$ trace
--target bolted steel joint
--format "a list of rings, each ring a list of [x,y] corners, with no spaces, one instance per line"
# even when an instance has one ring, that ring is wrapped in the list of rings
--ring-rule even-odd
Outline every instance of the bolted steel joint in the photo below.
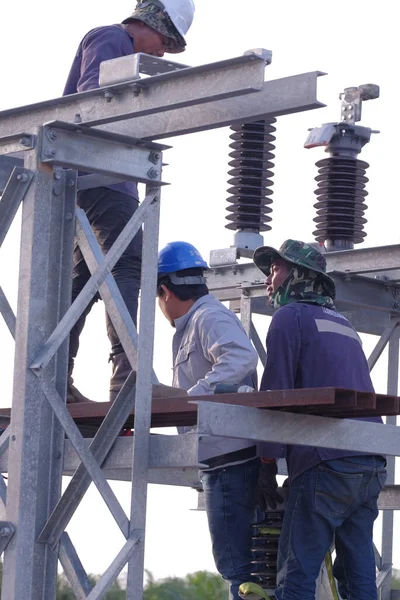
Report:
[[[148,160],[154,164],[157,164],[161,156],[160,152],[152,151],[149,154]]]
[[[28,180],[28,175],[25,173],[19,173],[16,178],[19,182],[24,183],[26,183]]]
[[[56,150],[53,148],[47,147],[44,151],[44,156],[48,157],[46,158],[51,158],[55,157],[56,153]]]
[[[33,137],[29,136],[22,136],[24,137],[20,138],[19,143],[23,146],[28,147],[32,147],[33,145]]]
[[[51,141],[55,140],[57,137],[57,133],[54,129],[46,130],[46,134],[47,138]]]
[[[148,170],[147,175],[150,179],[157,179],[159,175],[158,171],[153,167],[152,167]]]

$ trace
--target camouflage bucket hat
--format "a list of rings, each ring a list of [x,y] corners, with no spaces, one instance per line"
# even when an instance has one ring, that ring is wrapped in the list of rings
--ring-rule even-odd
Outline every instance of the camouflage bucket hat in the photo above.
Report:
[[[329,284],[334,285],[334,281],[330,276],[326,274],[326,260],[322,253],[310,244],[299,241],[289,239],[284,242],[278,251],[271,247],[265,246],[257,248],[254,253],[253,260],[255,264],[265,275],[269,276],[271,264],[276,260],[280,258],[296,265],[300,265],[317,273],[321,274],[322,278],[326,280]]]
[[[138,4],[132,15],[123,21],[122,24],[127,24],[133,21],[137,20],[141,21],[159,33],[171,39],[171,46],[166,49],[166,52],[171,53],[180,53],[184,51],[186,46],[185,40],[175,27],[168,15],[163,9],[162,7],[155,3],[150,3],[146,2],[145,6],[141,6],[141,3]]]

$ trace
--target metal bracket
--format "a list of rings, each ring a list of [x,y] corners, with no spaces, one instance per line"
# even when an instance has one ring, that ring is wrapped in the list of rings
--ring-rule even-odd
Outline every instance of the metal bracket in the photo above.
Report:
[[[143,53],[138,53],[119,58],[104,61],[100,64],[99,81],[99,86],[103,87],[119,83],[140,79],[141,74],[149,76],[153,76],[171,72],[189,67],[189,66]]]
[[[35,146],[36,140],[36,136],[34,135],[23,133],[17,133],[17,134],[5,137],[0,140],[0,155],[5,155],[33,149]]]
[[[338,96],[341,101],[341,121],[352,124],[361,120],[362,108],[362,102],[378,98],[380,94],[380,89],[378,85],[374,84],[365,84],[358,87],[353,87],[345,88],[343,92]]]
[[[6,548],[10,540],[14,534],[15,530],[14,526],[9,522],[5,521],[0,521],[0,554],[2,554]]]
[[[42,140],[40,161],[67,168],[77,169],[91,173],[97,173],[114,178],[118,181],[136,181],[147,183],[161,184],[162,151],[169,146],[143,141],[78,125],[56,121],[46,124],[41,130]]]

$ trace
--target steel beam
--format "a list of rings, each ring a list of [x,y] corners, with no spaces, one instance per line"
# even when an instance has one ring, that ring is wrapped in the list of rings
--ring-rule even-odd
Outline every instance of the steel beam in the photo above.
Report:
[[[58,548],[52,549],[36,542],[37,533],[45,523],[60,494],[62,471],[62,455],[64,434],[45,398],[41,383],[28,366],[69,305],[71,296],[71,281],[74,223],[67,215],[74,210],[75,194],[66,184],[67,178],[74,180],[74,176],[65,172],[55,179],[51,168],[39,166],[35,150],[26,155],[26,169],[35,172],[35,177],[25,197],[22,214],[20,266],[12,413],[10,428],[9,467],[7,517],[15,526],[16,532],[5,550],[2,589],[2,597],[11,599],[55,598]],[[67,346],[63,343],[55,359],[47,370],[60,394],[65,395],[67,380]]]
[[[394,426],[348,419],[339,419],[258,409],[246,407],[198,401],[198,431],[200,435],[212,435],[272,442],[330,448],[396,456],[400,454],[400,429]]]
[[[261,91],[247,95],[246,99],[230,97],[223,100],[217,100],[206,104],[159,112],[152,115],[127,120],[123,123],[116,122],[99,128],[106,130],[127,135],[131,134],[144,140],[157,140],[228,126],[234,123],[238,123],[276,116],[280,116],[323,107],[325,105],[316,100],[317,82],[320,72],[311,72],[265,82]]]
[[[143,596],[144,547],[146,522],[147,496],[147,490],[149,470],[150,436],[152,397],[152,388],[151,381],[154,345],[155,307],[155,296],[157,277],[159,224],[160,210],[160,192],[159,188],[154,198],[152,209],[148,214],[144,224],[143,245],[143,263],[147,268],[142,270],[139,330],[137,393],[135,408],[135,424],[134,451],[132,465],[131,509],[130,516],[130,536],[138,535],[138,544],[128,563],[127,590],[127,600],[137,600]]]
[[[400,335],[399,328],[396,328],[393,333],[389,341],[388,366],[388,373],[387,386],[388,394],[393,394],[397,395],[398,391],[399,364],[400,350],[399,345]],[[382,563],[390,565],[390,575],[391,573],[391,567],[393,560],[393,538],[394,516],[393,511],[385,511],[382,520]],[[395,481],[395,456],[387,456],[387,485],[393,485]],[[391,592],[391,579],[383,581],[381,593],[381,600],[389,600]],[[385,428],[396,428],[397,416],[387,417]]]
[[[253,54],[177,71],[143,79],[92,90],[26,106],[15,108],[0,112],[0,138],[30,133],[38,127],[49,121],[60,121],[94,126],[106,123],[113,124],[120,120],[124,121],[144,115],[153,115],[161,112],[215,101],[258,91],[263,88],[265,64],[263,59]],[[121,131],[125,134],[134,137],[142,137],[134,133],[135,126]],[[113,125],[108,129],[113,131]]]

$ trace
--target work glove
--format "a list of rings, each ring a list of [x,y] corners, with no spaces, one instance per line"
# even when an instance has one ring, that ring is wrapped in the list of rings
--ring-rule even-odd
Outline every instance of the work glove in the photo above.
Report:
[[[278,483],[277,485],[276,476],[278,471],[276,462],[266,463],[262,461],[256,491],[256,496],[257,506],[263,511],[265,511],[269,508],[275,510],[277,506],[277,503],[282,503],[283,499],[277,491]]]

